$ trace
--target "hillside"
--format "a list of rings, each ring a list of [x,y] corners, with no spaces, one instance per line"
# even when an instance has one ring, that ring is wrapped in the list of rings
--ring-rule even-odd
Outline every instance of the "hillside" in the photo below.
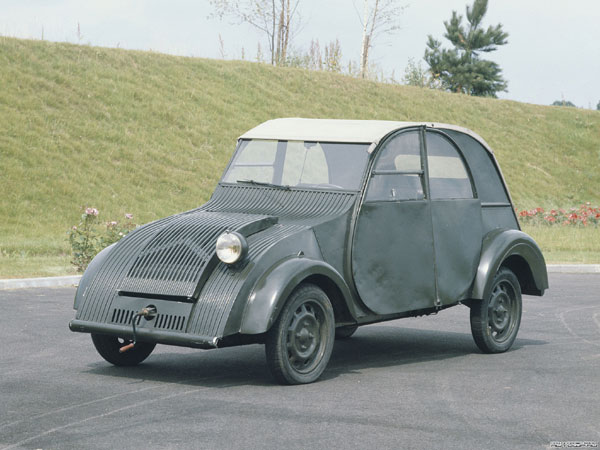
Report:
[[[207,200],[233,150],[236,138],[246,130],[269,118],[297,116],[304,117],[405,120],[446,122],[464,125],[484,137],[495,151],[518,207],[551,206],[569,207],[585,201],[600,203],[600,113],[572,108],[549,107],[466,96],[404,86],[381,84],[329,73],[274,67],[258,63],[177,57],[155,53],[91,47],[0,37],[0,218],[0,254],[5,257],[22,255],[30,257],[61,254],[67,250],[66,230],[78,220],[81,205],[98,207],[104,220],[122,217],[125,212],[133,213],[138,224],[197,206]]]

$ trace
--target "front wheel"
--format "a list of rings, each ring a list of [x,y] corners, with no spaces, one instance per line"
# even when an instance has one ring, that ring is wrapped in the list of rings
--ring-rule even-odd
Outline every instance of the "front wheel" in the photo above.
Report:
[[[522,301],[520,285],[517,278],[513,272],[507,268],[503,267],[498,270],[494,278],[490,294],[484,300],[473,302],[470,312],[471,331],[476,344],[484,353],[499,353],[507,351],[512,345],[516,337],[520,325],[522,309]]]
[[[91,337],[95,347],[99,354],[107,361],[117,366],[132,366],[137,365],[143,361],[151,354],[157,343],[136,342],[136,346],[121,354],[118,350],[132,341],[113,336],[97,334],[92,334]]]
[[[327,295],[317,286],[310,284],[302,284],[292,292],[278,318],[267,334],[265,345],[267,363],[270,371],[276,380],[282,384],[302,384],[314,382],[319,378],[328,363],[333,348],[335,333],[335,325],[333,309]]]

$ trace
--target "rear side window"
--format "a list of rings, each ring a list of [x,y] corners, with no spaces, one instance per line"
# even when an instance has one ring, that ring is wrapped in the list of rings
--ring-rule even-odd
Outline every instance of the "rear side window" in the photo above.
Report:
[[[453,144],[441,134],[429,132],[427,134],[427,158],[429,175],[430,195],[432,199],[462,199],[474,197],[471,181],[463,159]]]
[[[399,134],[388,141],[379,153],[372,174],[367,192],[366,201],[386,201],[419,200],[424,198],[423,170],[421,158],[419,131],[411,131]]]
[[[510,203],[501,176],[492,156],[481,144],[471,137],[458,131],[450,130],[444,130],[459,146],[470,167],[472,176],[473,176],[478,196],[482,202]]]

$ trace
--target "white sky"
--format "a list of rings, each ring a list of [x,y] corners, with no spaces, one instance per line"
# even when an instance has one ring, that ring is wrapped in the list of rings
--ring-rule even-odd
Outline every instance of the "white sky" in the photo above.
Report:
[[[0,35],[40,39],[43,31],[44,39],[113,47],[152,50],[180,55],[219,58],[219,33],[223,39],[227,57],[239,59],[244,46],[247,60],[256,56],[257,41],[262,40],[263,52],[267,47],[262,35],[249,26],[208,18],[212,10],[207,0],[0,0]],[[490,0],[484,26],[500,23],[509,34],[508,44],[489,56],[499,63],[509,84],[507,93],[501,93],[500,97],[530,103],[549,104],[558,99],[570,100],[578,106],[595,109],[600,99],[600,0]],[[394,70],[396,79],[400,79],[409,58],[422,60],[428,33],[448,44],[443,38],[443,21],[450,19],[452,9],[464,15],[465,5],[473,0],[398,0],[408,6],[400,19],[401,30],[390,36],[383,36],[376,41],[372,56],[388,77]],[[293,43],[298,48],[306,50],[312,38],[318,39],[322,45],[336,38],[340,40],[344,60],[358,60],[360,55],[361,26],[352,0],[299,0],[303,24]],[[79,22],[82,38],[78,40],[77,29]],[[359,8],[363,0],[354,0]]]

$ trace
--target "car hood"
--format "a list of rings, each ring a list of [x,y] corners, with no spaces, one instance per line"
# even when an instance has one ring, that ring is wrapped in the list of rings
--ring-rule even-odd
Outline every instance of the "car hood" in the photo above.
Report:
[[[196,297],[203,281],[217,263],[215,245],[217,237],[226,230],[235,231],[247,236],[263,230],[277,223],[278,219],[274,216],[225,212],[213,212],[197,210],[170,217],[150,226],[142,227],[118,243],[104,265],[121,266],[121,278],[117,288],[121,295],[182,297],[188,299]],[[141,243],[136,238],[139,233],[145,237]]]

